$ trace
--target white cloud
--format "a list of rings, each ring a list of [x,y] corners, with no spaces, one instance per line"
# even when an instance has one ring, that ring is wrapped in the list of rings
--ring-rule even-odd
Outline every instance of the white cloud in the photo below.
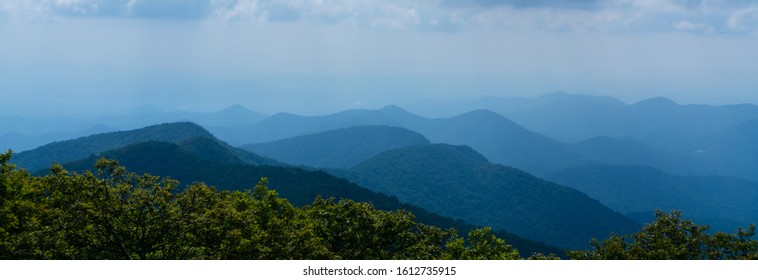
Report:
[[[170,3],[185,4],[181,1],[171,2],[150,6],[151,0],[0,0],[0,15],[27,21],[47,18],[95,15],[110,17],[140,18],[140,13],[147,9],[152,13],[149,18],[153,19],[182,17],[191,20],[226,21],[298,21],[308,24],[341,25],[386,29],[451,30],[482,29],[585,31],[612,31],[665,32],[673,28],[677,30],[703,33],[720,32],[743,32],[758,28],[758,6],[747,7],[734,1],[714,0],[617,0],[588,2],[579,8],[571,5],[541,1],[536,5],[509,4],[508,0],[495,5],[487,5],[476,2],[466,2],[438,0],[420,0],[414,1],[392,0],[377,1],[369,0],[197,0],[198,5],[190,6],[209,10],[205,12],[193,10],[182,14],[171,8]],[[158,6],[162,9],[149,10]]]
[[[248,19],[252,19],[259,16],[258,5],[258,0],[239,0],[235,1],[221,0],[211,0],[212,13],[212,17],[226,21],[233,20]]]
[[[736,31],[755,29],[758,25],[758,6],[751,6],[745,8],[732,11],[729,17],[726,21],[727,27],[732,30],[738,30]]]
[[[681,21],[673,23],[672,25],[675,29],[683,31],[696,31],[703,32],[707,34],[713,33],[714,29],[714,27],[708,24],[699,23],[695,23],[688,21],[684,20],[686,21]]]
[[[85,15],[95,13],[97,13],[99,7],[100,1],[92,0],[55,0],[54,4],[56,8],[60,9],[67,10],[76,14]]]
[[[135,5],[137,4],[138,0],[128,0],[124,7],[124,13],[125,15],[129,15],[133,13]]]

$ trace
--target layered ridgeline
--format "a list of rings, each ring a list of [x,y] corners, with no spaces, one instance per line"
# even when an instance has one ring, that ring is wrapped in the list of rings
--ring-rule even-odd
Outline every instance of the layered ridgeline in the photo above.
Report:
[[[242,148],[260,155],[272,158],[285,163],[296,165],[303,165],[320,168],[349,168],[382,152],[403,147],[430,144],[429,140],[420,134],[403,128],[384,126],[359,126],[329,131],[285,139],[266,143],[245,145]]]
[[[640,227],[636,222],[604,206],[597,201],[573,189],[540,179],[520,170],[488,162],[484,157],[469,147],[435,144],[402,148],[386,152],[359,164],[349,170],[349,176],[358,183],[371,189],[396,196],[402,201],[420,206],[431,211],[456,218],[462,218],[473,223],[490,225],[495,228],[506,229],[519,235],[569,248],[583,248],[588,246],[587,240],[607,235],[612,232],[621,234],[631,232]]]
[[[684,135],[689,138],[707,135],[750,120],[758,119],[758,106],[749,104],[715,106],[707,105],[682,105],[663,97],[650,98],[632,104],[628,104],[612,97],[553,92],[534,98],[504,97],[488,97],[465,102],[428,102],[409,106],[410,111],[426,116],[434,116],[438,117],[451,116],[478,109],[490,110],[506,116],[529,129],[564,141],[575,142],[598,136],[604,136],[633,139],[654,144],[671,144],[678,147]]]
[[[310,171],[292,167],[255,165],[248,164],[251,158],[265,158],[227,145],[195,125],[187,123],[176,123],[130,131],[82,138],[65,142],[65,147],[85,147],[90,151],[99,151],[105,149],[94,147],[94,142],[106,147],[118,146],[124,143],[123,139],[136,139],[140,136],[157,130],[167,133],[178,133],[171,136],[166,135],[162,137],[178,140],[174,143],[170,142],[150,141],[136,143],[119,148],[90,154],[74,151],[68,154],[88,154],[79,159],[63,165],[68,169],[81,172],[92,168],[97,160],[104,157],[117,160],[131,171],[172,177],[188,184],[195,182],[205,182],[223,189],[238,190],[249,189],[263,177],[269,177],[270,187],[294,204],[300,206],[312,203],[317,196],[350,199],[356,201],[369,202],[379,209],[388,210],[406,209],[416,215],[418,221],[443,228],[455,228],[460,232],[467,232],[475,227],[460,220],[455,220],[434,214],[416,206],[401,203],[395,198],[374,192],[340,178],[335,177],[324,172]],[[522,238],[504,231],[499,231],[495,233],[527,256],[532,252],[563,254],[559,249],[542,243]],[[46,154],[50,162],[66,162],[54,154]],[[191,137],[187,130],[194,130],[196,136]],[[63,149],[53,146],[52,153]],[[38,173],[48,173],[42,167]],[[267,162],[276,162],[267,158]],[[190,137],[180,141],[185,136]]]
[[[691,145],[685,146],[685,152],[691,157],[700,162],[706,163],[705,167],[709,173],[741,177],[753,180],[758,180],[758,147],[758,119],[754,119],[736,125],[707,135],[694,140]]]
[[[614,138],[605,136],[598,136],[573,144],[572,148],[576,151],[598,163],[614,165],[630,165],[647,166],[659,169],[676,174],[709,174],[710,170],[706,167],[711,164],[687,153],[672,151],[654,146],[646,143],[634,140]]]
[[[211,112],[199,112],[167,111],[151,106],[144,106],[103,116],[72,118],[74,117],[43,116],[31,117],[11,115],[7,116],[0,116],[0,150],[5,151],[11,149],[16,153],[29,150],[51,142],[68,140],[99,133],[133,129],[160,123],[183,122],[192,122],[200,125],[212,131],[227,129],[231,127],[242,127],[252,125],[269,116],[264,114],[252,111],[240,105],[234,105],[219,111]]]
[[[569,186],[589,195],[615,210],[636,218],[641,222],[653,221],[655,211],[661,209],[666,211],[674,209],[681,210],[689,219],[702,224],[709,224],[716,230],[730,232],[741,226],[758,223],[758,182],[723,176],[685,176],[673,175],[654,168],[641,166],[603,165],[590,165],[568,169],[548,176],[552,181]]]
[[[92,155],[96,155],[106,151],[123,147],[133,144],[149,141],[159,141],[177,143],[196,138],[210,139],[223,147],[227,153],[232,153],[238,159],[251,164],[275,164],[275,161],[255,155],[238,148],[234,148],[217,140],[208,131],[193,123],[183,122],[149,126],[141,129],[97,134],[66,141],[54,142],[29,151],[22,152],[14,156],[13,162],[19,166],[34,171],[49,168],[52,162],[62,163],[80,159]],[[197,151],[210,154],[217,151]],[[192,145],[192,141],[183,143],[187,145]]]
[[[533,131],[567,142],[580,143],[577,148],[581,154],[600,163],[646,165],[677,174],[700,175],[726,175],[758,180],[758,152],[754,144],[758,139],[758,105],[745,104],[714,106],[710,105],[682,105],[663,97],[652,98],[629,104],[608,96],[596,96],[556,92],[533,98],[501,97],[488,97],[466,102],[428,102],[410,106],[411,111],[427,116],[450,116],[478,109],[490,110],[506,117]],[[608,139],[614,139],[615,143],[610,143]]]
[[[546,174],[573,166],[591,163],[589,159],[572,149],[569,145],[530,131],[499,115],[488,111],[478,110],[450,118],[438,119],[431,119],[419,117],[394,106],[388,106],[379,110],[350,110],[331,115],[310,117],[287,114],[278,114],[266,119],[251,127],[239,131],[236,136],[219,137],[237,144],[262,143],[348,127],[366,125],[384,125],[404,128],[419,133],[434,143],[445,143],[457,145],[468,145],[484,155],[492,162],[516,167],[537,174]],[[293,143],[297,140],[288,140],[284,143]],[[245,147],[253,147],[256,145],[249,145]]]
[[[91,121],[84,121],[67,118],[57,118],[53,119],[16,116],[10,116],[0,116],[0,151],[6,151],[10,149],[16,152],[26,151],[57,140],[70,139],[100,133],[113,131],[117,129]]]

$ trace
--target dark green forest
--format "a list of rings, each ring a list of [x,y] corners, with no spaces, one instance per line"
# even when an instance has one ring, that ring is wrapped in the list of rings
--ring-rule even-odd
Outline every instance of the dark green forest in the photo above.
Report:
[[[130,173],[116,162],[104,159],[97,162],[95,172],[86,171],[81,174],[65,170],[59,165],[54,165],[47,176],[35,176],[9,163],[10,151],[0,158],[2,164],[0,198],[0,259],[519,259],[519,253],[487,228],[471,230],[466,237],[459,237],[454,229],[445,230],[415,222],[413,214],[407,211],[381,211],[366,203],[317,197],[310,206],[296,207],[267,187],[267,179],[263,178],[249,191],[219,191],[200,182],[181,189],[178,181],[155,176]]]
[[[216,186],[219,190],[244,191],[261,178],[266,176],[272,184],[268,187],[297,207],[310,205],[318,196],[350,199],[357,202],[370,202],[375,209],[390,211],[402,209],[412,212],[418,222],[442,228],[454,228],[459,232],[468,232],[477,227],[463,220],[446,217],[430,212],[418,206],[400,202],[397,198],[380,193],[375,192],[341,178],[336,177],[321,171],[309,171],[292,167],[266,166],[255,166],[247,164],[238,164],[234,161],[223,162],[213,158],[201,157],[196,149],[187,149],[187,145],[161,142],[144,142],[77,161],[63,164],[65,169],[82,173],[88,170],[95,172],[93,167],[101,157],[116,160],[131,171],[141,174],[146,173],[170,177],[183,183],[180,188],[197,181]],[[536,253],[563,255],[559,248],[536,241],[523,238],[512,233],[495,229],[494,233],[525,255]],[[205,141],[208,146],[199,150],[218,150],[218,143],[211,141]],[[47,174],[49,170],[35,173],[42,177]]]
[[[181,189],[178,181],[146,174],[142,175],[129,172],[115,161],[103,159],[96,163],[94,172],[70,172],[57,165],[53,165],[48,175],[36,177],[10,163],[11,151],[0,156],[0,259],[520,259],[519,253],[487,228],[473,229],[462,238],[454,229],[442,229],[415,222],[413,214],[405,210],[387,211],[378,210],[368,203],[317,197],[310,205],[296,207],[267,187],[267,179],[263,178],[249,191],[220,191],[199,181]],[[709,234],[707,228],[682,219],[679,212],[666,213],[659,212],[657,220],[629,236],[612,235],[604,241],[591,240],[591,250],[567,252],[570,257],[579,259],[758,259],[758,241],[754,240],[755,227],[751,226],[734,234],[721,233]],[[529,259],[553,259],[557,257],[536,254]]]

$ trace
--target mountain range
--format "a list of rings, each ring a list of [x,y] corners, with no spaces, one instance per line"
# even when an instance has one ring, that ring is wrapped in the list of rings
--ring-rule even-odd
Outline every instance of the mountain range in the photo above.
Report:
[[[177,122],[192,122],[200,125],[212,131],[225,129],[231,127],[249,126],[258,122],[267,117],[268,115],[252,111],[240,105],[233,105],[219,111],[211,112],[166,111],[152,106],[144,106],[125,111],[103,116],[72,116],[68,117],[52,116],[29,117],[14,115],[0,115],[0,150],[13,149],[16,153],[32,149],[51,142],[68,140],[100,133],[124,130],[131,130],[162,123]]]
[[[655,210],[683,210],[686,217],[712,226],[716,230],[728,231],[758,222],[758,172],[758,106],[749,104],[720,106],[702,105],[682,105],[665,98],[654,98],[630,104],[612,98],[555,92],[536,98],[491,97],[467,102],[429,102],[408,107],[415,114],[394,105],[375,110],[355,109],[322,116],[304,116],[281,112],[270,117],[236,105],[213,113],[167,112],[150,106],[92,120],[70,118],[50,119],[0,115],[0,143],[18,151],[11,160],[21,167],[42,174],[54,161],[79,172],[90,168],[100,156],[116,159],[133,171],[173,177],[185,182],[203,181],[226,189],[245,189],[262,177],[268,177],[274,189],[297,205],[307,205],[318,195],[372,202],[378,209],[409,209],[424,223],[460,229],[473,228],[468,223],[491,226],[527,252],[559,252],[541,242],[565,248],[585,248],[591,238],[603,238],[612,232],[627,233],[652,220]],[[180,120],[186,122],[157,124]]]
[[[427,144],[431,143],[425,137],[418,133],[403,128],[384,126],[357,126],[334,130],[258,144],[249,144],[241,147],[249,151],[281,161],[285,163],[322,168],[349,168],[384,151],[402,147]]]
[[[444,143],[470,146],[493,162],[516,167],[537,174],[545,174],[573,166],[590,163],[591,161],[579,153],[570,149],[569,145],[530,131],[507,119],[493,112],[481,110],[469,112],[455,117],[439,119],[428,119],[411,114],[396,106],[388,106],[378,110],[351,110],[325,116],[306,117],[289,114],[278,114],[264,120],[253,126],[238,130],[235,137],[221,139],[238,141],[232,144],[245,144],[245,147],[255,147],[258,143],[262,143],[337,129],[369,125],[381,125],[399,127],[420,133],[432,143]]]
[[[400,202],[394,197],[374,192],[356,184],[321,171],[310,171],[295,167],[289,167],[272,160],[259,162],[257,166],[250,164],[248,158],[265,158],[230,146],[215,138],[211,134],[193,123],[173,123],[152,126],[137,130],[100,134],[48,145],[25,153],[29,155],[38,155],[43,152],[49,152],[47,156],[57,162],[65,162],[56,156],[61,150],[68,149],[67,157],[87,154],[77,149],[83,149],[91,154],[63,164],[64,168],[78,172],[92,170],[97,159],[104,158],[116,160],[130,171],[140,174],[145,173],[173,178],[188,183],[201,181],[225,190],[247,190],[262,178],[267,178],[270,183],[269,188],[277,191],[283,197],[298,206],[308,205],[318,196],[352,200],[372,203],[377,209],[388,210],[404,209],[413,213],[419,222],[444,228],[454,228],[461,232],[467,232],[476,227],[461,220],[444,217],[414,205]],[[541,242],[523,238],[503,230],[499,230],[495,233],[527,255],[533,252],[562,255],[562,251],[556,247]],[[118,147],[110,150],[94,149],[92,143],[96,143],[104,147]],[[22,166],[28,168],[27,163],[13,159]],[[48,172],[41,168],[37,173],[42,175]],[[152,134],[160,135],[160,137],[145,137]]]
[[[185,122],[179,123],[155,125],[135,130],[114,132],[97,134],[66,141],[54,142],[29,151],[22,152],[14,156],[13,161],[17,165],[32,171],[47,168],[54,162],[63,163],[72,161],[92,155],[96,155],[109,150],[120,148],[133,144],[151,141],[158,141],[176,143],[195,138],[216,139],[208,131],[193,123]],[[276,161],[255,155],[238,148],[231,147],[224,143],[218,142],[230,152],[238,156],[240,160],[253,164],[265,164],[276,165]]]

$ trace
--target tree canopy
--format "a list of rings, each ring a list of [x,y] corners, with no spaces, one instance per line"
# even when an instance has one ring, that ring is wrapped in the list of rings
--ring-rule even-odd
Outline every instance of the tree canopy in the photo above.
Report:
[[[758,240],[752,239],[755,233],[755,225],[751,225],[745,229],[740,228],[733,234],[718,232],[712,234],[708,232],[709,226],[696,224],[690,220],[682,219],[681,212],[675,211],[668,213],[657,211],[655,221],[644,226],[641,231],[627,236],[620,236],[613,234],[603,241],[591,240],[591,250],[581,251],[572,251],[567,254],[573,259],[582,259],[667,260],[739,259],[758,259]]]
[[[415,222],[412,213],[403,210],[391,211],[376,210],[371,204],[330,198],[317,198],[310,206],[296,207],[267,187],[267,179],[263,178],[249,191],[220,191],[199,182],[179,190],[179,181],[154,176],[131,173],[114,161],[104,159],[97,162],[95,172],[86,171],[80,174],[66,170],[55,164],[47,176],[33,176],[9,163],[11,152],[1,156],[2,170],[0,177],[0,259],[452,259],[514,259],[519,257],[518,252],[486,228],[473,230],[467,238],[460,238],[454,230],[445,230]]]
[[[472,229],[466,237],[459,237],[454,229],[446,230],[415,222],[413,214],[405,210],[387,211],[378,210],[368,203],[317,197],[310,205],[296,207],[267,187],[267,179],[263,178],[249,191],[220,191],[199,181],[181,189],[178,181],[146,174],[140,175],[129,172],[115,161],[103,159],[97,162],[95,171],[70,172],[55,164],[47,176],[35,176],[9,163],[11,151],[0,156],[0,259],[520,259],[519,252],[494,234],[490,228]],[[656,220],[630,236],[611,235],[606,241],[591,240],[591,250],[568,252],[569,257],[576,259],[758,259],[758,240],[754,240],[755,225],[739,230],[734,234],[708,232],[708,228],[683,219],[680,212],[665,213],[658,211]],[[529,259],[557,259],[552,255],[535,254]]]

